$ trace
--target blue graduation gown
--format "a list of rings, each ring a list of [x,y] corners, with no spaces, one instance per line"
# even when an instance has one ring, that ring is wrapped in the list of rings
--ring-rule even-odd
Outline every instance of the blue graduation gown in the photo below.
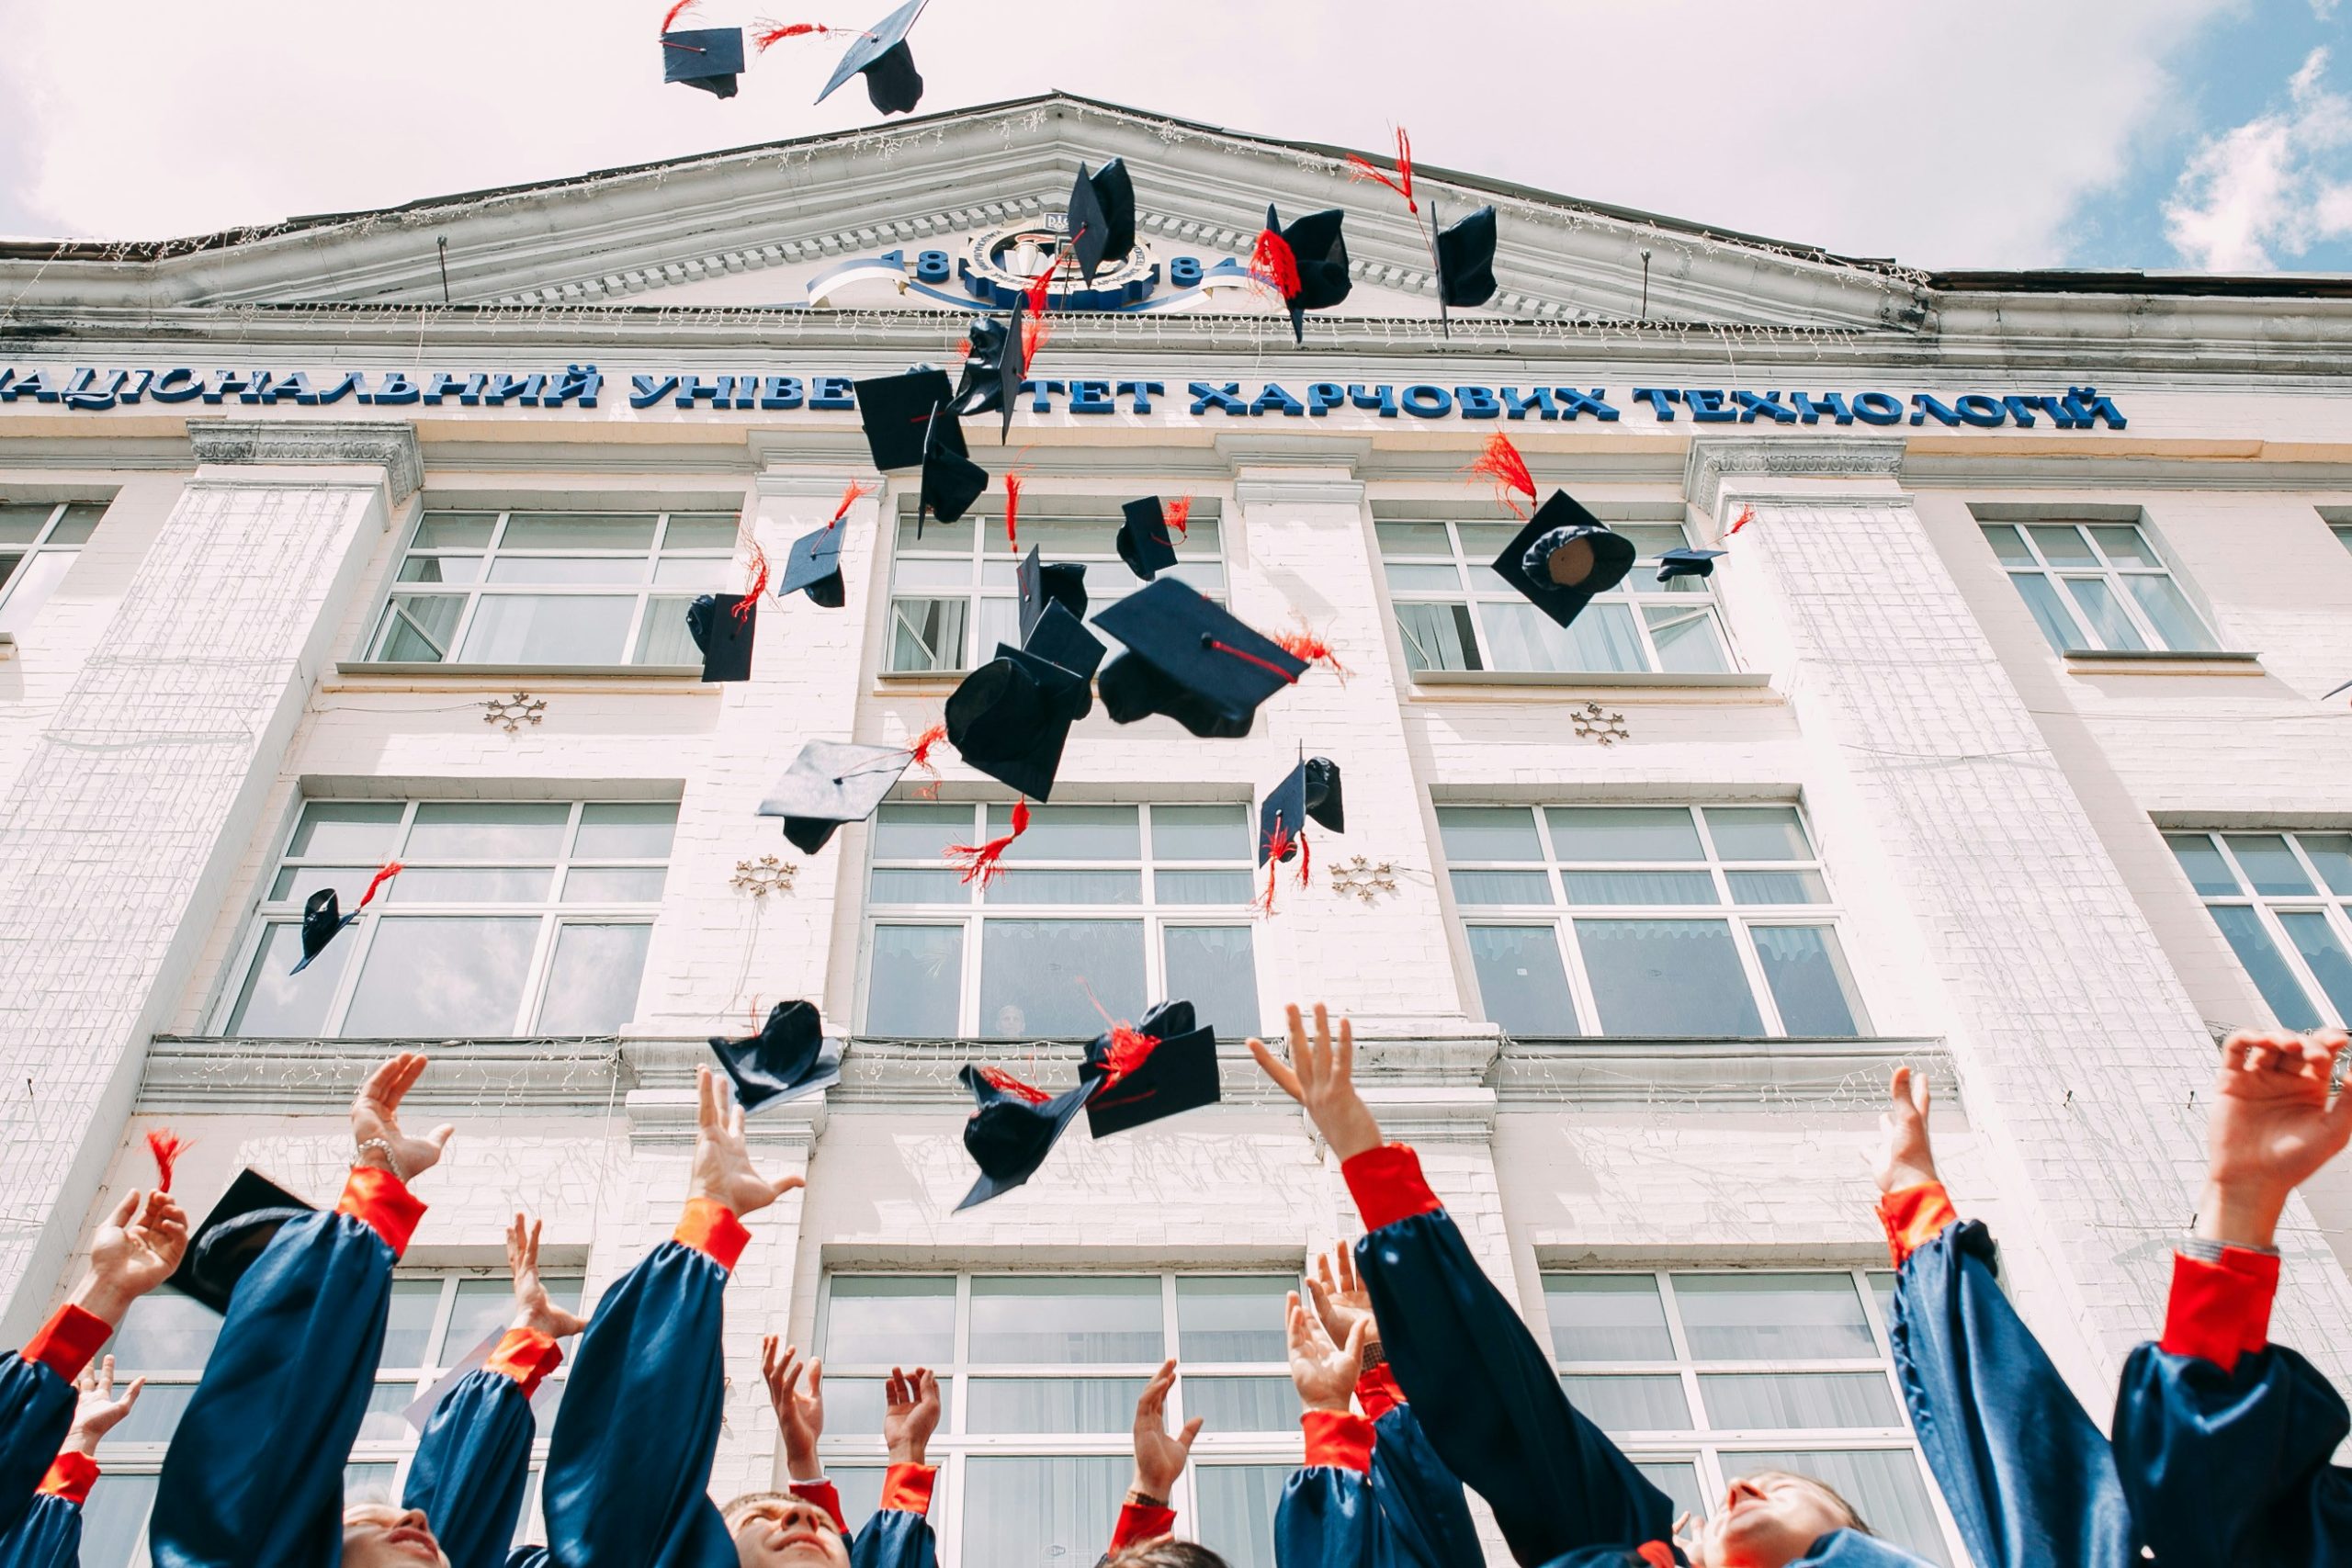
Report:
[[[502,1568],[508,1559],[529,1481],[529,1457],[537,1429],[528,1396],[515,1378],[485,1366],[469,1372],[452,1387],[429,1417],[403,1488],[402,1506],[424,1512],[452,1568]]]
[[[34,1497],[25,1514],[0,1539],[0,1568],[75,1568],[82,1537],[82,1504],[60,1495],[43,1493]]]
[[[62,1376],[48,1364],[12,1351],[0,1356],[0,1533],[12,1529],[31,1507],[39,1487],[68,1433],[78,1397],[70,1376]],[[76,1315],[71,1308],[62,1310],[27,1348],[36,1348],[70,1317]],[[88,1340],[103,1339],[96,1329],[104,1325],[79,1314],[89,1328]]]
[[[1290,1477],[1277,1509],[1273,1541],[1281,1568],[1482,1568],[1484,1558],[1461,1486],[1426,1439],[1408,1403],[1399,1402],[1374,1423],[1351,1416],[1344,1425],[1366,1428],[1361,1436],[1372,1445],[1367,1466],[1359,1468],[1360,1455],[1337,1463],[1310,1438],[1308,1462]]]

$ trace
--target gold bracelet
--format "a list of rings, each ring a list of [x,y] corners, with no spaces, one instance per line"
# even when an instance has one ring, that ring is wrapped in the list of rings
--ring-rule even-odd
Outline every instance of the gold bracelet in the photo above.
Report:
[[[1126,1495],[1125,1500],[1128,1504],[1151,1508],[1163,1508],[1167,1506],[1166,1499],[1153,1496],[1137,1488],[1131,1488]]]

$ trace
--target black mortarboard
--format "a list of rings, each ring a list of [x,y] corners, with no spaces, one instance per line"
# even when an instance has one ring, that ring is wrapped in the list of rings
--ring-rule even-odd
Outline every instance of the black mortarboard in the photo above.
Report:
[[[875,466],[883,472],[922,467],[932,446],[933,426],[944,423],[933,415],[949,414],[938,441],[960,456],[966,450],[960,427],[953,422],[954,389],[944,371],[922,367],[899,375],[859,380],[854,384],[858,411]]]
[[[747,596],[739,594],[703,594],[691,603],[686,616],[688,631],[704,656],[701,680],[707,682],[741,682],[750,680],[756,618],[755,608],[747,608],[739,615],[737,607],[746,605]]]
[[[1438,231],[1436,240],[1441,300],[1450,307],[1474,307],[1485,304],[1498,290],[1492,266],[1497,246],[1497,212],[1488,205]]]
[[[968,353],[959,374],[952,408],[958,418],[989,412],[1001,412],[1003,430],[1007,433],[1025,370],[1018,344],[1023,305],[1017,298],[1011,319],[988,316],[975,318],[967,332]]]
[[[1268,206],[1266,228],[1278,231],[1293,255],[1299,279],[1299,291],[1287,299],[1296,338],[1303,343],[1303,312],[1331,308],[1346,300],[1351,289],[1348,255],[1342,233],[1343,211],[1334,209],[1306,214],[1286,227],[1281,225],[1275,207]]]
[[[339,931],[357,919],[357,912],[346,917],[341,914],[336,891],[330,887],[311,894],[306,901],[301,926],[302,956],[288,974],[300,974],[333,940]]]
[[[921,100],[924,84],[913,62],[905,37],[926,4],[926,0],[909,0],[873,28],[862,33],[842,59],[816,102],[820,103],[854,74],[865,73],[871,103],[882,114],[910,112]]]
[[[1594,595],[1617,584],[1630,569],[1637,552],[1632,542],[1610,530],[1563,491],[1555,491],[1493,562],[1493,570],[1561,626],[1568,626]],[[1573,581],[1558,581],[1555,572],[1571,575]]]
[[[1107,654],[1107,646],[1073,614],[1065,603],[1050,600],[1023,639],[1023,650],[1091,681]],[[1091,694],[1075,716],[1082,718],[1091,705]]]
[[[1664,582],[1679,577],[1692,576],[1702,578],[1712,577],[1713,559],[1728,553],[1722,550],[1699,548],[1679,547],[1666,551],[1660,558],[1657,581]]]
[[[775,590],[779,595],[805,591],[811,602],[822,607],[838,608],[845,604],[845,587],[839,562],[844,532],[836,525],[818,528],[795,542],[789,554],[782,580]]]
[[[1099,1088],[1101,1077],[1083,1078],[1075,1088],[1051,1099],[1000,1070],[967,1064],[958,1075],[974,1095],[977,1108],[964,1128],[963,1142],[982,1174],[956,1208],[956,1213],[986,1201],[1025,1183],[1042,1165],[1052,1147]]]
[[[1136,206],[1132,182],[1122,159],[1113,159],[1090,177],[1082,162],[1067,209],[1069,243],[1085,282],[1091,287],[1096,272],[1106,260],[1115,261],[1131,252],[1136,240]]]
[[[920,538],[924,516],[935,516],[944,523],[956,523],[987,489],[990,478],[987,471],[968,458],[956,416],[943,405],[929,423],[931,437],[922,456],[916,536]]]
[[[1256,632],[1177,579],[1162,577],[1098,614],[1092,623],[1125,644],[1127,650],[1109,662],[1101,673],[1101,692],[1113,721],[1125,725],[1155,713],[1168,714],[1195,735],[1215,739],[1247,736],[1258,706],[1295,681],[1309,666],[1276,643]]]
[[[804,999],[775,1003],[757,1034],[740,1039],[711,1037],[709,1043],[733,1086],[738,1102],[747,1112],[820,1090],[840,1080],[841,1043],[825,1041],[817,1007]]]
[[[240,1173],[193,1233],[181,1262],[166,1282],[216,1312],[226,1314],[233,1289],[286,1223],[315,1211],[313,1206],[292,1195],[250,1168]]]
[[[839,826],[869,818],[912,761],[910,749],[814,739],[808,742],[757,808],[757,815],[782,818],[784,836],[803,852],[815,853],[823,847]]]
[[[668,83],[682,83],[711,93],[723,99],[737,95],[737,77],[745,68],[743,32],[740,28],[669,30],[661,34],[664,61],[664,80]]]
[[[1177,558],[1166,520],[1164,507],[1159,496],[1152,496],[1124,504],[1124,518],[1116,540],[1117,554],[1139,578],[1151,581],[1158,571],[1175,567]]]
[[[1287,863],[1296,852],[1300,832],[1309,820],[1333,832],[1343,832],[1344,821],[1338,765],[1329,758],[1305,759],[1267,794],[1260,807],[1256,862],[1262,866],[1270,857]],[[1281,833],[1282,852],[1273,854],[1277,830]]]
[[[1214,1030],[1196,1025],[1192,1003],[1170,1000],[1148,1011],[1131,1032],[1159,1041],[1138,1063],[1129,1064],[1086,1105],[1091,1134],[1098,1139],[1218,1101],[1222,1096]],[[1115,1055],[1133,1047],[1133,1041],[1118,1041],[1115,1030],[1098,1036],[1087,1048],[1082,1075],[1107,1078]]]
[[[946,700],[944,717],[948,737],[967,763],[1023,795],[1048,801],[1070,725],[1091,705],[1085,677],[1027,651],[999,643],[994,660],[969,673]]]
[[[1038,547],[1033,547],[1017,567],[1020,630],[1024,645],[1048,604],[1060,603],[1074,615],[1083,618],[1089,603],[1083,581],[1087,567],[1082,563],[1043,563]]]

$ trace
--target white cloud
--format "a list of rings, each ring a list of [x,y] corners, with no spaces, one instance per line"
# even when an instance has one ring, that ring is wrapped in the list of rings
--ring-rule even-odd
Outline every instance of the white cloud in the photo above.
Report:
[[[2324,23],[2331,19],[2340,0],[2310,0],[2311,6],[2314,18]]]
[[[2352,98],[2325,85],[2330,51],[2316,48],[2289,80],[2286,105],[2205,141],[2191,153],[2165,208],[2166,236],[2183,259],[2200,268],[2225,271],[2269,271],[2326,240],[2352,235]]]
[[[1378,147],[1400,120],[1426,162],[1713,224],[1933,266],[2055,264],[2083,197],[2120,179],[2154,129],[2176,129],[2183,94],[2164,63],[2200,23],[2241,0],[2139,0],[2125,8],[1983,0],[1959,26],[1945,8],[1830,0],[1802,7],[1724,5],[1716,0],[1510,0],[1455,12],[1402,0],[1194,0],[1175,7],[1047,7],[1009,0],[936,0],[914,36],[931,111],[1056,88],[1269,135]],[[287,0],[85,0],[72,6],[0,0],[0,84],[24,213],[60,232],[143,238],[399,201],[870,123],[876,118],[854,85],[810,108],[830,58],[826,43],[790,43],[757,64],[730,102],[660,84],[654,32],[665,0],[416,0],[386,9]],[[785,19],[853,20],[889,0],[795,0]],[[764,0],[703,0],[711,24],[752,20]]]

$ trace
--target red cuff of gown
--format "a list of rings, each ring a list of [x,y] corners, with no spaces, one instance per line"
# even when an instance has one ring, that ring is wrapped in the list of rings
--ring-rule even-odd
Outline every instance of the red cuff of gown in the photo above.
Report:
[[[357,1218],[377,1233],[397,1257],[402,1256],[425,1211],[425,1205],[413,1197],[398,1176],[375,1167],[353,1167],[335,1213]]]
[[[2267,1325],[2279,1275],[2278,1257],[2224,1247],[2221,1262],[2211,1262],[2177,1254],[2165,1330],[2159,1348],[2167,1354],[2204,1359],[2233,1371],[2239,1356],[2262,1350],[2267,1344]]]
[[[927,1514],[937,1472],[936,1467],[926,1464],[895,1463],[887,1468],[878,1509],[902,1511],[919,1515]]]
[[[828,1478],[815,1481],[793,1481],[788,1483],[788,1490],[796,1496],[823,1507],[832,1518],[836,1529],[845,1535],[849,1533],[837,1488]]]
[[[1882,1195],[1877,1212],[1885,1232],[1894,1266],[1899,1269],[1914,1252],[1925,1246],[1959,1218],[1943,1184],[1935,1180],[1900,1189]]]
[[[708,1198],[688,1199],[673,1234],[673,1240],[705,1254],[731,1274],[751,1236],[738,1217],[722,1203]]]
[[[1328,1466],[1368,1472],[1374,1437],[1370,1420],[1351,1412],[1307,1410],[1301,1417],[1306,1439],[1306,1465]]]
[[[1392,1144],[1367,1150],[1342,1162],[1341,1170],[1367,1231],[1376,1230],[1407,1218],[1440,1210],[1442,1205],[1424,1180],[1416,1152],[1407,1145]]]
[[[1172,1535],[1177,1514],[1173,1507],[1155,1506],[1128,1502],[1122,1505],[1109,1550],[1112,1554],[1134,1545]]]
[[[68,1450],[58,1454],[37,1489],[39,1493],[57,1496],[78,1506],[85,1503],[92,1487],[100,1474],[100,1468],[95,1459],[79,1451]]]
[[[1376,1422],[1396,1405],[1407,1403],[1390,1365],[1385,1361],[1362,1372],[1354,1394],[1367,1419]]]
[[[535,1394],[544,1379],[560,1365],[563,1354],[557,1341],[543,1332],[530,1327],[514,1327],[507,1330],[485,1363],[486,1370],[508,1376],[519,1384],[526,1398]]]
[[[22,1350],[22,1360],[39,1362],[69,1382],[76,1378],[112,1333],[114,1325],[80,1307],[70,1303],[60,1307]]]

